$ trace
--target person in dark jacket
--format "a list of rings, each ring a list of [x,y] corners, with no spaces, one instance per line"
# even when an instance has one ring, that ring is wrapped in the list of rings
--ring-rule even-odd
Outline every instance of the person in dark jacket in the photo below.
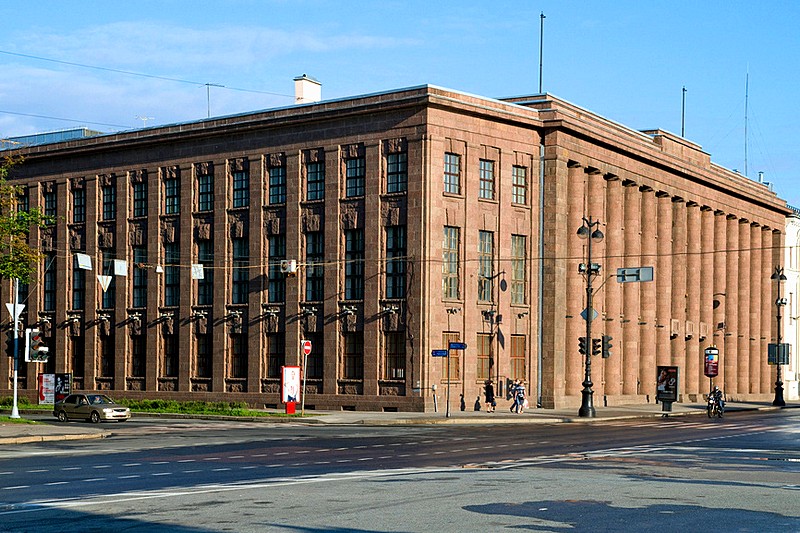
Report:
[[[484,387],[486,408],[487,412],[494,412],[496,407],[496,403],[494,389],[492,380],[487,380]]]

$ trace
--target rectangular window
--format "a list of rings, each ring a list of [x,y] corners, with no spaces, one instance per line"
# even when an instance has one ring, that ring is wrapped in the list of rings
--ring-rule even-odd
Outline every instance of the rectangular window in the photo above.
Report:
[[[511,335],[510,340],[510,373],[509,378],[513,379],[526,380],[526,337],[523,335]]]
[[[242,304],[247,303],[249,291],[249,243],[247,238],[234,238],[232,242],[232,303],[237,304]]]
[[[47,252],[44,254],[43,269],[44,273],[43,280],[43,311],[55,311],[56,289],[56,264],[55,266],[56,254],[53,252]]]
[[[271,167],[269,170],[269,204],[271,205],[282,204],[286,202],[286,171],[285,167]]]
[[[112,309],[115,307],[116,293],[116,283],[114,273],[114,250],[102,250],[102,270],[103,274],[110,277],[110,281],[107,289],[102,293],[101,300],[101,308],[106,309]]]
[[[166,377],[173,378],[178,377],[179,349],[178,335],[174,334],[165,334],[163,338],[163,354],[164,359],[163,370],[163,376]]]
[[[196,335],[196,377],[201,378],[211,378],[212,376],[211,354],[212,346],[212,337],[210,333]]]
[[[460,228],[445,225],[443,235],[443,260],[442,265],[443,287],[443,299],[458,299],[459,295],[459,266]]]
[[[213,175],[206,174],[197,176],[198,200],[197,211],[209,211],[213,210],[214,199],[213,182]]]
[[[211,305],[213,302],[213,292],[214,272],[213,268],[214,260],[212,241],[208,240],[199,240],[197,243],[197,262],[203,265],[203,279],[198,279],[197,305]]]
[[[323,265],[324,257],[324,236],[322,232],[308,232],[306,236],[306,301],[322,301],[324,297],[324,289],[323,285],[324,277],[324,269]]]
[[[267,336],[267,378],[278,379],[281,377],[281,367],[285,365],[285,352],[284,347],[285,339],[283,333],[268,333]]]
[[[386,298],[405,298],[406,250],[406,226],[387,226],[386,231]]]
[[[132,247],[133,271],[132,300],[132,307],[142,308],[147,306],[147,271],[146,267],[147,259],[147,251],[145,246],[136,246]]]
[[[232,378],[239,379],[246,378],[248,365],[247,358],[247,335],[242,333],[243,334],[235,334],[231,335],[231,353],[230,376]]]
[[[57,200],[56,193],[53,191],[49,192],[43,192],[43,196],[44,212],[45,216],[54,218],[55,220],[57,208]],[[55,223],[54,219],[51,223]]]
[[[84,338],[80,337],[70,337],[68,342],[71,349],[70,366],[67,370],[72,372],[74,376],[85,376],[85,364],[86,358]]]
[[[387,193],[403,192],[407,190],[407,152],[387,154]]]
[[[525,294],[526,284],[526,236],[520,235],[511,235],[511,278],[510,288],[511,296],[511,304],[526,304]]]
[[[146,336],[143,334],[131,336],[131,346],[130,375],[132,377],[145,377],[146,359]]]
[[[79,268],[77,255],[73,255],[72,287],[72,310],[79,310],[84,309],[85,303],[86,273],[86,269]]]
[[[133,191],[133,217],[143,217],[147,215],[147,182],[139,182],[137,183],[133,183],[132,187]]]
[[[306,199],[310,201],[324,199],[325,175],[323,162],[312,162],[307,164],[307,182]]]
[[[170,307],[178,306],[180,302],[180,258],[179,245],[176,243],[165,243],[164,248],[164,305]]]
[[[177,178],[169,178],[164,181],[165,203],[165,214],[179,214],[180,210],[179,181]]]
[[[116,217],[116,187],[113,185],[107,185],[102,187],[102,219],[105,221],[114,220]]]
[[[460,194],[460,156],[452,153],[445,153],[444,170],[444,192],[452,194]]]
[[[516,204],[527,205],[527,168],[520,166],[514,166],[512,176],[512,202]]]
[[[307,375],[309,379],[322,380],[324,373],[323,363],[324,343],[324,337],[322,333],[305,333],[305,339],[312,341],[312,351],[306,359],[307,371]]]
[[[268,299],[269,303],[281,303],[285,301],[286,276],[281,270],[281,261],[286,260],[286,238],[285,234],[277,234],[268,236],[269,265],[268,270]]]
[[[86,193],[85,189],[82,188],[73,190],[72,194],[73,206],[73,223],[84,223],[86,220]]]
[[[24,188],[17,194],[17,212],[30,212],[30,207],[29,188]]]
[[[385,379],[390,380],[405,380],[405,374],[406,353],[405,344],[405,334],[402,332],[394,332],[390,333],[386,333],[386,339],[385,343],[386,347],[385,374]]]
[[[456,382],[461,380],[460,370],[461,368],[461,352],[457,351],[452,351],[449,358],[442,358],[442,380],[447,380],[448,376],[447,359],[449,359],[449,373],[450,382]],[[456,332],[445,332],[443,335],[442,349],[447,349],[450,342],[460,342],[460,334]]]
[[[494,244],[493,239],[494,235],[493,232],[483,231],[479,231],[478,254],[479,267],[478,284],[478,300],[482,302],[491,302],[493,298],[494,276],[493,266]]]
[[[364,229],[345,230],[345,300],[359,300],[363,299],[364,282]]]
[[[348,159],[345,161],[346,169],[346,197],[352,197],[363,196],[365,193],[365,159],[361,157],[359,158]]]
[[[491,356],[491,336],[488,334],[479,333],[477,336],[477,370],[476,379],[480,381],[488,380],[491,375],[491,368],[490,364]]]
[[[485,160],[481,159],[479,167],[479,197],[482,199],[488,199],[493,200],[495,195],[494,193],[495,187],[494,161]]]
[[[344,379],[352,379],[356,380],[363,379],[363,332],[344,333],[344,342],[345,346],[344,353]]]
[[[115,351],[114,342],[115,340],[113,335],[107,336],[99,336],[99,343],[100,360],[99,369],[99,377],[113,377],[114,373],[114,359]]]
[[[232,206],[235,208],[242,207],[247,207],[249,204],[249,171],[237,171],[233,173],[233,202]]]

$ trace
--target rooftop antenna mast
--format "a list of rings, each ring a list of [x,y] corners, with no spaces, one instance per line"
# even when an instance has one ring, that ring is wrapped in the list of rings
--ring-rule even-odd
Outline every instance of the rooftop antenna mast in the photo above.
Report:
[[[744,131],[744,176],[747,177],[748,175],[748,110],[749,88],[749,64],[748,66],[746,76],[745,98]]]
[[[685,102],[687,89],[684,85],[682,88],[682,98],[681,121],[681,137],[684,138],[685,136]]]
[[[212,83],[207,83],[203,85],[206,87],[207,91],[207,118],[210,118],[210,87],[224,87],[224,85]]]
[[[155,118],[153,117],[142,116],[136,115],[135,118],[143,121],[143,127],[145,127],[147,126],[147,122],[148,120],[152,120]]]
[[[542,84],[543,74],[543,34],[544,20],[546,17],[542,11],[540,14],[540,32],[539,55],[539,86],[538,91],[541,95],[543,86]]]

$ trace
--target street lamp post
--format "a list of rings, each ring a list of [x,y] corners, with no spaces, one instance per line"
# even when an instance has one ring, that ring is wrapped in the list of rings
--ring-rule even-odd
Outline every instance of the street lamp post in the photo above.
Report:
[[[592,306],[593,294],[592,281],[600,272],[600,265],[592,262],[592,241],[599,242],[603,240],[604,234],[599,228],[600,224],[599,220],[592,221],[592,217],[582,217],[583,224],[577,231],[578,238],[587,239],[587,263],[579,265],[579,272],[585,276],[586,282],[586,299],[585,320],[586,324],[585,351],[585,372],[583,385],[581,406],[578,413],[580,417],[594,417],[596,413],[593,403],[593,395],[591,375],[592,340],[591,333],[591,326],[594,311]]]
[[[772,403],[773,406],[785,406],[786,404],[783,395],[782,368],[781,362],[782,354],[782,323],[781,308],[787,304],[787,300],[781,296],[781,292],[782,282],[786,282],[787,278],[784,273],[784,268],[775,266],[775,271],[770,278],[776,281],[777,289],[777,299],[775,300],[777,312],[776,316],[777,320],[777,339],[775,353],[776,365],[777,369],[776,373],[775,392],[775,397]]]

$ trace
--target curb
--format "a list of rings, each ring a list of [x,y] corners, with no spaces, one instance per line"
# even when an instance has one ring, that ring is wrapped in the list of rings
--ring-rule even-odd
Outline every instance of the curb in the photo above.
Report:
[[[78,440],[101,439],[106,438],[111,435],[108,433],[94,433],[92,434],[42,435],[38,436],[6,437],[0,437],[0,445],[7,444],[21,444],[54,441],[69,441]]]

